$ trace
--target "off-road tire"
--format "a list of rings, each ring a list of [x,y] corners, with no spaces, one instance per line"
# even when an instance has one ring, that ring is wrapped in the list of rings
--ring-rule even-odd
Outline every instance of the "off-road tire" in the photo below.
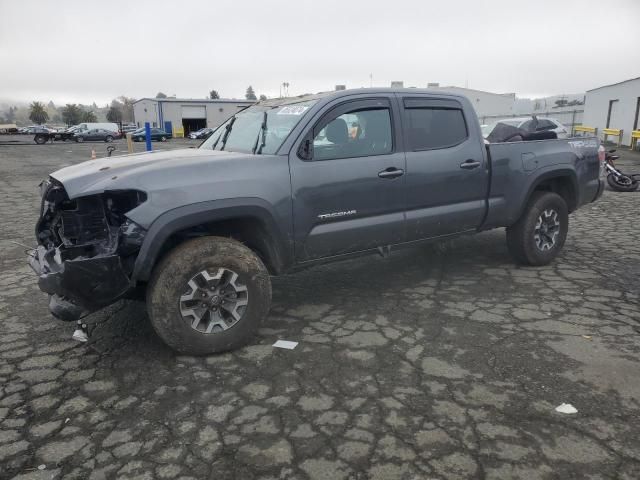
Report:
[[[538,191],[533,193],[523,213],[517,222],[506,229],[507,246],[510,253],[519,264],[537,266],[545,265],[553,261],[564,245],[568,231],[568,208],[564,199],[558,193]],[[545,213],[551,211],[556,212],[559,224],[559,231],[554,244],[551,248],[543,251],[537,245],[535,236],[538,219]]]
[[[268,313],[271,302],[271,284],[268,272],[260,258],[242,243],[229,238],[207,236],[184,242],[168,253],[154,269],[147,291],[147,308],[152,326],[163,341],[173,349],[181,353],[195,355],[204,355],[232,350],[244,345],[251,339]],[[238,281],[247,287],[248,303],[241,318],[232,326],[226,330],[215,333],[205,333],[195,330],[183,317],[180,310],[180,298],[184,293],[190,279],[203,270],[215,272],[219,268],[228,269],[238,274]]]

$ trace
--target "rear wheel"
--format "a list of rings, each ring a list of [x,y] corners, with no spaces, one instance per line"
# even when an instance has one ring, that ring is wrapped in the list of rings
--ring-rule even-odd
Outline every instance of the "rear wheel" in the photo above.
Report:
[[[536,266],[548,264],[556,257],[564,245],[568,231],[568,210],[565,200],[558,194],[551,192],[535,192],[530,199],[524,212],[519,220],[513,225],[507,228],[507,245],[510,252],[517,262],[522,264]]]
[[[629,192],[637,190],[639,183],[637,179],[624,175],[617,177],[610,173],[607,177],[607,181],[610,187],[614,190],[622,192]]]
[[[166,136],[161,136],[160,139],[162,142],[166,142],[167,138]]]
[[[109,143],[113,141],[113,137],[111,136],[106,136],[105,138],[105,142]]]
[[[34,140],[37,144],[41,145],[46,143],[48,139],[46,136],[42,135],[36,135],[34,139]]]
[[[245,344],[250,340],[269,311],[271,300],[271,285],[268,273],[260,258],[244,245],[232,239],[219,237],[202,237],[181,244],[168,254],[155,269],[147,293],[147,307],[152,325],[164,342],[178,352],[197,355],[209,354],[235,349]]]

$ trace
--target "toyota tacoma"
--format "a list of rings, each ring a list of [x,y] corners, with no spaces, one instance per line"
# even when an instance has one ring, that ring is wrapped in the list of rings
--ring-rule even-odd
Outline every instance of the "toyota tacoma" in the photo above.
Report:
[[[50,296],[49,305],[54,317],[74,321],[137,291],[145,292],[149,317],[156,332],[172,349],[189,354],[205,354],[234,349],[248,342],[268,313],[271,300],[270,277],[313,264],[370,252],[386,255],[396,248],[505,226],[508,249],[518,263],[535,266],[550,263],[563,247],[569,226],[568,215],[601,195],[603,188],[597,138],[539,140],[535,133],[519,132],[517,141],[485,142],[473,106],[464,96],[415,89],[358,89],[262,101],[229,118],[196,149],[149,152],[89,161],[60,169],[41,184],[41,207],[35,233],[38,244],[29,261],[39,277],[39,288]]]

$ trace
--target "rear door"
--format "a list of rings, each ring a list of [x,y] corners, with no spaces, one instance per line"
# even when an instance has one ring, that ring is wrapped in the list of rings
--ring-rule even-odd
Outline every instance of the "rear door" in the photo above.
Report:
[[[485,201],[488,189],[489,173],[478,123],[474,115],[467,118],[461,102],[456,98],[420,97],[405,95],[401,99],[406,151],[407,171],[405,188],[407,205],[406,220],[407,236],[409,241],[458,233],[475,229],[481,224],[485,213]]]
[[[351,100],[339,99],[318,112],[290,154],[290,169],[291,173],[296,260],[302,262],[329,256],[349,253],[402,242],[404,238],[404,206],[403,195],[405,159],[401,146],[398,110],[394,108],[395,98],[373,94],[371,97]]]

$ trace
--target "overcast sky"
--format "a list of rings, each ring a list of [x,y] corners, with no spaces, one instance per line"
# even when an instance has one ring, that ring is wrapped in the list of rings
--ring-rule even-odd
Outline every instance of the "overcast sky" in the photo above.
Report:
[[[34,1],[0,0],[0,99],[31,100],[104,104],[120,94],[135,97],[154,96],[159,91],[180,97],[202,98],[213,88],[224,98],[243,97],[247,86],[252,85],[258,95],[277,96],[282,82],[290,82],[290,95],[333,89],[336,84],[358,87],[372,86],[388,86],[391,80],[403,80],[406,86],[425,87],[429,81],[496,92],[516,92],[520,98],[581,92],[591,88],[640,76],[640,0],[579,1],[561,0],[487,1],[465,0],[347,0],[165,1],[117,0],[95,1]]]

